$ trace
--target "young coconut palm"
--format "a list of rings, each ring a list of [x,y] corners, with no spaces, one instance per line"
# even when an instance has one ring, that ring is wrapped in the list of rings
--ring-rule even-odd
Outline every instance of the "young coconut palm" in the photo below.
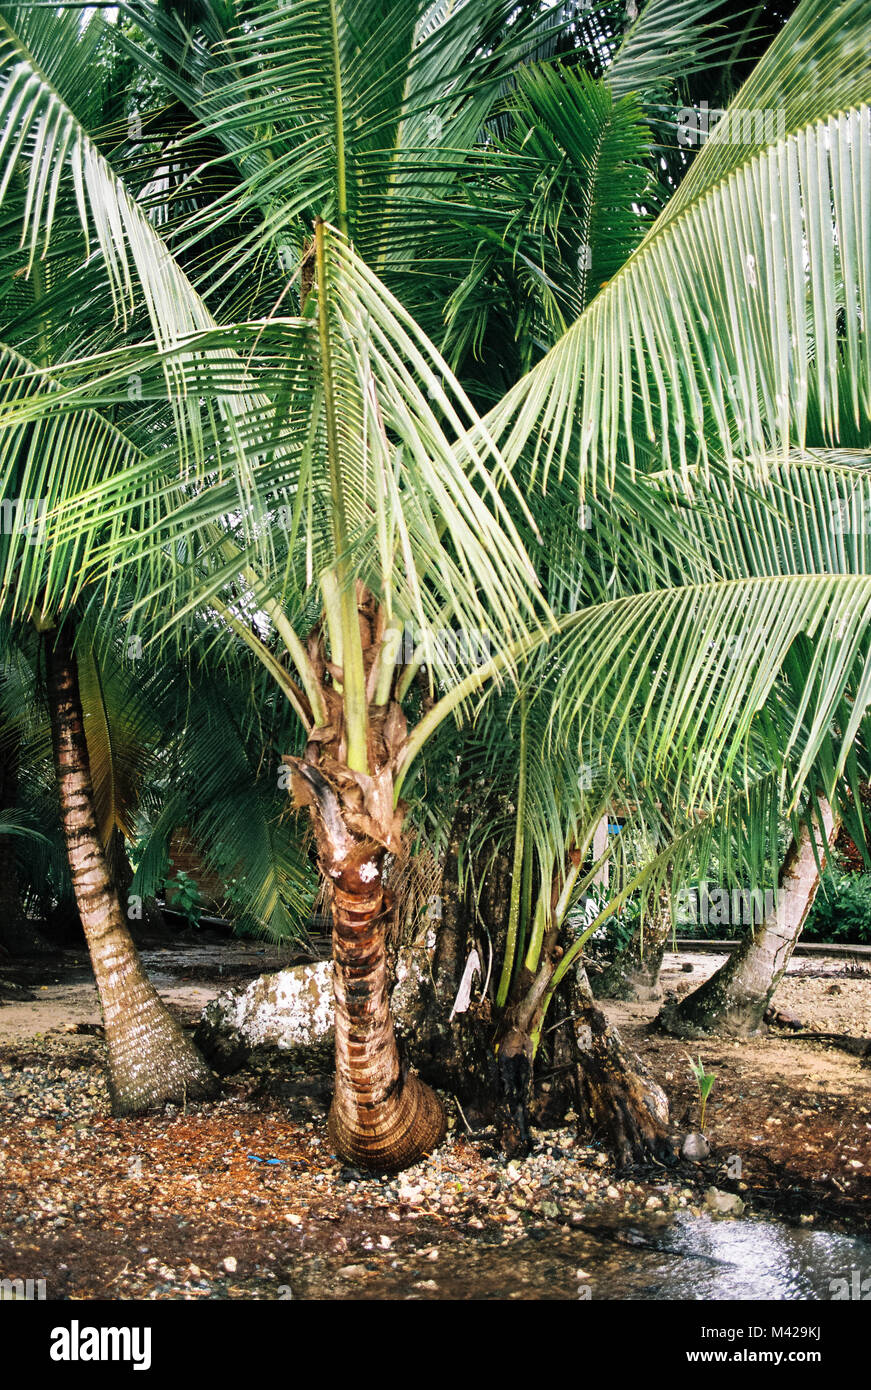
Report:
[[[802,364],[812,322],[821,416],[832,430],[836,323],[845,321],[844,396],[867,413],[868,365],[855,327],[869,291],[854,254],[867,236],[868,218],[844,194],[864,147],[868,86],[860,45],[864,22],[855,0],[826,9],[806,0],[776,56],[750,81],[758,101],[787,85],[793,134],[760,151],[710,141],[660,220],[566,335],[480,424],[442,358],[337,230],[317,221],[313,247],[301,252],[301,313],[218,327],[182,268],[56,92],[41,80],[23,47],[7,41],[9,83],[34,82],[33,104],[11,108],[0,153],[14,165],[26,141],[38,149],[22,210],[26,243],[35,247],[51,235],[57,197],[72,170],[79,218],[92,221],[102,259],[90,263],[123,298],[142,286],[155,340],[19,382],[13,373],[0,424],[9,440],[39,420],[44,450],[91,428],[104,446],[98,463],[79,445],[73,477],[43,470],[51,523],[5,584],[10,608],[68,605],[84,582],[126,568],[137,576],[143,597],[176,612],[202,605],[255,651],[297,713],[307,734],[305,754],[289,762],[296,794],[313,815],[325,877],[334,885],[338,1036],[333,1132],[341,1154],[379,1169],[411,1163],[441,1132],[439,1105],[400,1065],[385,1000],[381,861],[400,833],[402,783],[416,755],[440,724],[539,643],[552,625],[519,533],[537,534],[505,459],[532,484],[569,462],[580,494],[629,513],[634,470],[658,471],[687,495],[705,481],[698,467],[719,453],[763,466],[772,449],[802,438],[808,399]],[[802,751],[810,766],[864,648],[871,594],[863,575],[748,577],[680,585],[659,570],[660,586],[599,601],[566,616],[555,657],[563,678],[557,714],[608,762],[638,710],[636,743],[692,807],[729,776],[799,634],[820,626],[819,659],[826,663]],[[130,435],[97,412],[124,402],[131,371],[143,395],[173,404],[178,433],[174,450],[153,454],[140,421]],[[496,654],[475,662],[439,637],[483,632]],[[710,642],[749,633],[744,667],[729,670]],[[268,615],[285,649],[279,657],[250,628],[251,606]],[[419,707],[412,679],[423,663],[435,673],[434,707]],[[545,1005],[578,952],[569,950],[543,984]],[[787,238],[778,217],[781,172],[793,193]],[[775,316],[758,290],[785,267]],[[832,289],[834,263],[848,292],[845,314]],[[832,61],[814,77],[805,68],[822,52]],[[351,200],[337,197],[338,221],[350,220]],[[259,166],[245,177],[249,195],[258,188]],[[33,451],[31,479],[47,458]],[[708,258],[718,236],[723,259]],[[829,233],[833,202],[839,235]]]
[[[843,522],[865,490],[871,410],[871,372],[862,326],[867,315],[868,208],[859,191],[869,150],[867,12],[857,3],[830,7],[805,0],[746,84],[639,248],[598,293],[572,329],[487,417],[509,458],[520,457],[532,432],[537,444],[526,465],[546,480],[558,469],[577,479],[598,530],[619,530],[628,480],[641,474],[694,500],[687,544],[657,558],[668,585],[652,571],[637,590],[638,556],[662,550],[652,532],[636,524],[612,554],[610,595],[600,591],[600,646],[588,647],[583,692],[598,703],[597,681],[608,667],[618,675],[598,726],[594,708],[575,703],[591,741],[614,755],[624,735],[646,747],[649,776],[678,776],[686,806],[704,806],[724,756],[729,764],[755,718],[770,718],[784,692],[776,673],[803,651],[806,663],[791,672],[796,720],[782,730],[781,754],[799,754],[784,811],[796,806],[828,719],[840,705],[842,741],[823,784],[829,797],[866,711],[867,546],[861,523]],[[757,974],[752,1014],[776,982],[773,968],[761,988]],[[713,1027],[723,1018],[723,998],[708,1016]],[[849,686],[856,703],[841,704]]]

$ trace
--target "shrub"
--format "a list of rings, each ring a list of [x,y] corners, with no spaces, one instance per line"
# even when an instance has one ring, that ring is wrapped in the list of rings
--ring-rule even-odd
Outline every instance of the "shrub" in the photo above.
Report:
[[[824,871],[820,886],[804,927],[803,935],[806,939],[837,943],[871,944],[871,873],[847,874],[837,865],[829,865]]]

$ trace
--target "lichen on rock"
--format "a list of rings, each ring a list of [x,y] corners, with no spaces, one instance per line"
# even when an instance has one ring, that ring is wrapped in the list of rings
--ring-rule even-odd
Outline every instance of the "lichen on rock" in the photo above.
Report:
[[[261,976],[242,987],[231,988],[216,997],[206,1007],[196,1033],[197,1044],[216,1068],[225,1073],[240,1069],[255,1048],[273,1048],[280,1051],[333,1043],[334,1031],[333,964],[331,960],[289,967],[275,973]],[[426,952],[415,948],[401,948],[396,963],[396,983],[390,1000],[399,1033],[411,1031],[421,1008],[422,991],[429,972]]]

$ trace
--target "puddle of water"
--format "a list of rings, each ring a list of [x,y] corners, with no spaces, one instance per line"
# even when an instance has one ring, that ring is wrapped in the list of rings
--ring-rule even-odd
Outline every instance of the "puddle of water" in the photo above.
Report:
[[[607,1301],[675,1301],[832,1300],[839,1287],[846,1298],[861,1296],[862,1280],[871,1280],[871,1240],[757,1220],[713,1220],[680,1213],[670,1220],[655,1219],[628,1224],[593,1221],[572,1231],[564,1228],[539,1229],[506,1245],[468,1239],[457,1245],[443,1244],[437,1264],[406,1258],[401,1269],[375,1271],[362,1282],[355,1278],[347,1289],[336,1287],[334,1274],[302,1296],[385,1298],[443,1298],[465,1300],[545,1299]]]
[[[859,1270],[859,1281],[871,1277],[871,1242],[867,1238],[785,1226],[772,1222],[741,1220],[709,1220],[678,1214],[672,1226],[659,1237],[661,1249],[669,1251],[656,1270],[643,1269],[636,1291],[621,1296],[654,1299],[722,1300],[726,1299],[829,1300],[840,1286],[834,1281],[845,1280],[850,1290],[852,1271]]]
[[[840,1288],[848,1296],[866,1279],[871,1282],[871,1239],[783,1225],[776,1222],[734,1219],[716,1221],[678,1212],[672,1221],[658,1229],[633,1224],[610,1234],[595,1231],[595,1247],[581,1228],[576,1254],[594,1299],[715,1301],[726,1300],[830,1300]]]

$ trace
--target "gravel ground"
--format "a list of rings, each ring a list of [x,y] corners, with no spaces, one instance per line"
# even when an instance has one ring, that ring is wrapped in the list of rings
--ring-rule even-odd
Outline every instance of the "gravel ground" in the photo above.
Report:
[[[715,1215],[711,1188],[746,1205],[745,1218],[776,1214],[789,1220],[799,1234],[823,1227],[852,1234],[871,1227],[871,1068],[823,1043],[800,1043],[773,1035],[743,1044],[713,1038],[702,1054],[718,1078],[708,1111],[712,1155],[704,1162],[619,1176],[603,1147],[572,1125],[535,1134],[536,1149],[526,1160],[506,1163],[488,1132],[469,1137],[459,1114],[452,1115],[448,1141],[436,1155],[394,1179],[363,1175],[338,1163],[327,1148],[324,1119],[331,1071],[323,1052],[253,1060],[216,1103],[136,1120],[111,1118],[103,1075],[106,1049],[100,1036],[39,1031],[38,990],[30,1036],[0,1039],[0,1278],[46,1278],[49,1298],[578,1298],[591,1280],[596,1297],[658,1297],[658,1236],[694,1219],[713,1231],[734,1218]],[[781,986],[776,1003],[820,1031],[868,1035],[871,980],[849,976],[841,962],[826,978],[795,970]],[[677,1134],[694,1127],[696,1111],[684,1044],[649,1031],[656,1006],[613,1005],[607,1010],[668,1092]],[[689,977],[674,960],[666,963],[666,990],[697,982],[718,960],[700,955]],[[199,988],[194,972],[183,988]]]
[[[505,1162],[495,1153],[491,1134],[469,1140],[456,1116],[447,1142],[437,1154],[395,1178],[364,1175],[337,1162],[326,1148],[321,1097],[297,1100],[293,1117],[285,1105],[263,1097],[264,1082],[289,1076],[288,1064],[240,1074],[234,1094],[213,1104],[136,1121],[111,1119],[101,1073],[103,1045],[99,1039],[50,1038],[28,1053],[0,1053],[0,1271],[6,1277],[26,1277],[34,1262],[67,1297],[276,1297],[283,1281],[300,1296],[343,1296],[362,1282],[385,1278],[401,1286],[403,1297],[436,1291],[440,1249],[473,1239],[490,1248],[597,1220],[659,1217],[680,1209],[705,1213],[704,1187],[711,1177],[691,1169],[618,1179],[602,1147],[581,1141],[572,1126],[536,1135],[537,1151],[523,1161]],[[312,1076],[307,1063],[291,1069],[299,1078]]]

